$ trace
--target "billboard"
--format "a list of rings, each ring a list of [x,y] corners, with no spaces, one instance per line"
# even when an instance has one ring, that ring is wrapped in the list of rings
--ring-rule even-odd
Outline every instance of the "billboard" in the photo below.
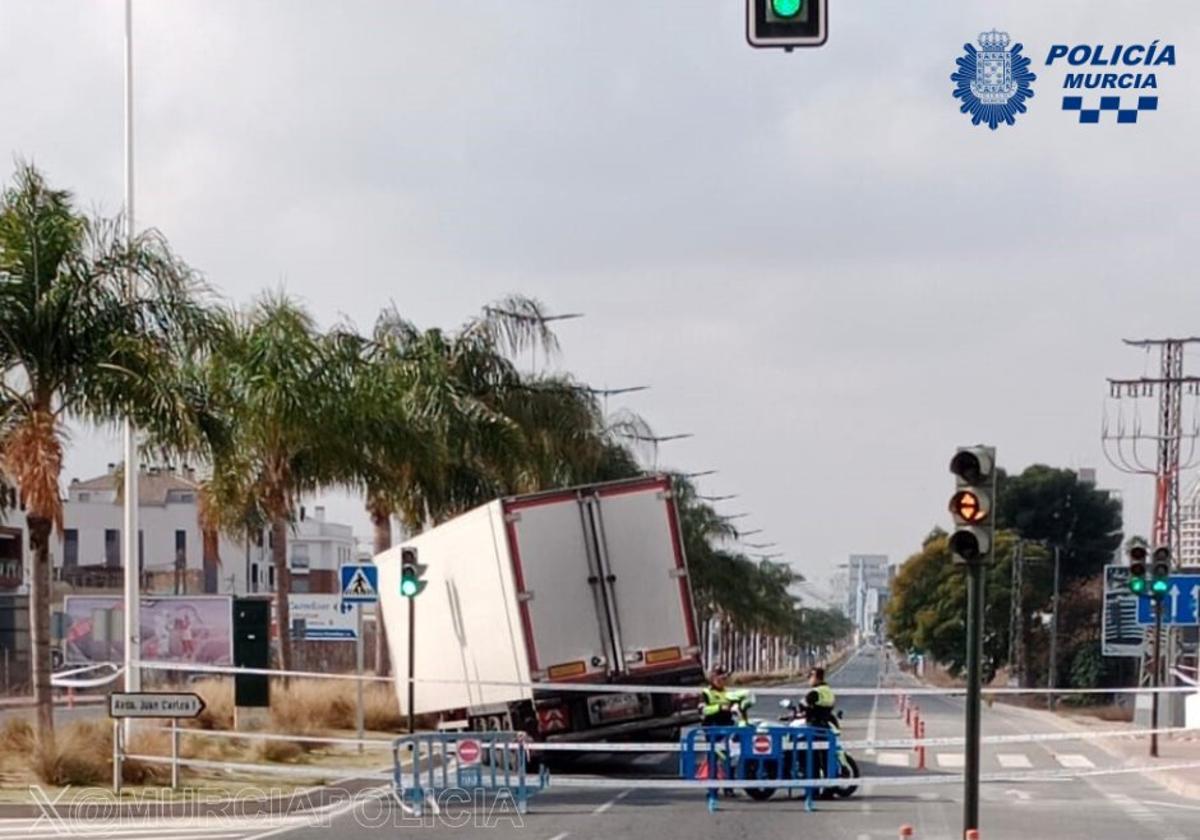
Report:
[[[289,597],[289,617],[293,628],[303,621],[304,640],[315,641],[344,640],[354,640],[357,636],[355,605],[350,603],[342,603],[340,594],[299,594],[291,593]]]
[[[148,660],[223,665],[232,665],[232,602],[229,596],[212,595],[204,596],[142,597],[140,611],[141,659]],[[79,664],[120,661],[124,658],[123,599],[118,596],[93,596],[69,595],[64,598],[65,616],[63,646],[65,662]]]

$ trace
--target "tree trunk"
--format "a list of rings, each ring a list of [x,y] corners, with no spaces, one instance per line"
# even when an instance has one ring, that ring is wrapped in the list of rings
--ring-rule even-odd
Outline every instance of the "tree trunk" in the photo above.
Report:
[[[54,722],[51,677],[52,664],[50,642],[50,605],[52,594],[49,551],[49,542],[52,524],[50,518],[31,516],[27,517],[32,558],[30,607],[31,613],[31,631],[33,654],[31,666],[31,673],[36,709],[38,738],[53,739]]]
[[[391,513],[380,506],[372,505],[369,510],[373,526],[373,548],[376,556],[391,548]],[[375,606],[376,623],[375,648],[375,672],[377,676],[386,676],[390,671],[390,658],[386,631],[381,604],[377,602]]]
[[[282,517],[278,517],[272,521],[272,560],[275,573],[275,596],[281,670],[292,670],[292,645],[289,607],[290,577],[287,559],[287,539],[288,521]],[[284,675],[283,680],[286,685],[287,679]]]

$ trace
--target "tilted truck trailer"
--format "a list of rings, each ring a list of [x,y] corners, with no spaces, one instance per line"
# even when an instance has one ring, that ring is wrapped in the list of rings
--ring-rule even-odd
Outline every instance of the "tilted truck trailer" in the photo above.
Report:
[[[400,595],[401,548],[416,547],[428,586],[415,599],[415,713],[437,715],[444,721],[465,721],[471,729],[517,729],[543,741],[598,740],[651,733],[668,737],[698,719],[696,695],[554,689],[553,683],[589,683],[701,687],[703,675],[679,521],[669,476],[643,478],[499,499],[463,514],[377,556],[380,601],[401,710],[407,713],[408,599]]]

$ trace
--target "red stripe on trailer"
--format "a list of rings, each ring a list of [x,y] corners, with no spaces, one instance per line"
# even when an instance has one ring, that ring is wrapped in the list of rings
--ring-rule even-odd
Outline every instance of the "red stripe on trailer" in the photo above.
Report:
[[[507,513],[510,508],[509,504],[501,504],[501,511],[506,520],[506,530],[517,591],[522,624],[531,671],[539,671],[537,655],[535,647],[531,617],[528,602],[521,597],[525,594],[525,582],[520,560],[520,554],[516,529],[514,521],[508,520]]]
[[[680,593],[682,601],[689,647],[698,645],[691,592],[686,574],[678,579]],[[669,521],[673,550],[677,569],[686,570],[686,563],[680,533],[680,526],[677,509],[670,498],[665,501]],[[666,485],[666,478],[661,483]]]

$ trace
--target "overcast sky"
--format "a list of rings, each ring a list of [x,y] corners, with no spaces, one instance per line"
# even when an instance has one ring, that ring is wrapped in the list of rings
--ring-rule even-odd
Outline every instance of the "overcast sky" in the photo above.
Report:
[[[948,459],[957,443],[992,442],[1010,471],[1035,462],[1099,468],[1100,484],[1123,491],[1130,530],[1147,531],[1153,483],[1109,468],[1098,442],[1108,375],[1140,375],[1157,364],[1121,338],[1200,334],[1200,289],[1195,271],[1200,7],[1187,2],[885,2],[834,0],[828,46],[789,54],[746,46],[743,0],[476,0],[462,4],[432,0],[135,0],[137,222],[158,227],[222,294],[240,303],[281,284],[327,324],[344,315],[365,328],[389,301],[418,324],[451,326],[509,291],[540,297],[552,311],[587,313],[561,326],[562,366],[595,385],[653,387],[613,405],[641,412],[660,434],[691,432],[696,438],[662,446],[661,465],[720,472],[700,485],[709,494],[741,494],[724,505],[812,577],[823,582],[850,552],[912,553],[931,526],[947,521]],[[120,0],[0,0],[0,151],[32,159],[86,206],[115,213],[122,202],[122,5]],[[1059,109],[1064,65],[1043,66],[1050,43],[1146,43],[1177,44],[1178,66],[1159,68],[1160,109],[1132,125],[1083,125]],[[959,114],[949,78],[964,43],[995,25],[1025,44],[1039,78],[1029,112],[1014,126],[991,132]],[[66,476],[96,474],[121,455],[115,436],[76,435]],[[357,500],[333,496],[329,513],[369,534]]]

